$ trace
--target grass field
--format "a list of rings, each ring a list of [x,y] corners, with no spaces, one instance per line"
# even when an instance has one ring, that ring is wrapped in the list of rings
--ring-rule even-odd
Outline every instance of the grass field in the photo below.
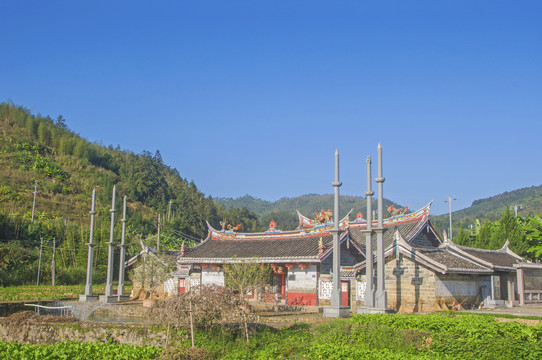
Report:
[[[61,285],[57,286],[43,285],[26,285],[22,286],[0,287],[0,302],[23,301],[37,301],[63,299],[76,299],[79,295],[84,293],[85,289],[85,285]],[[93,293],[98,294],[104,294],[105,290],[105,284],[99,284],[97,285],[93,285]],[[131,285],[125,285],[125,293],[130,294],[132,289]]]

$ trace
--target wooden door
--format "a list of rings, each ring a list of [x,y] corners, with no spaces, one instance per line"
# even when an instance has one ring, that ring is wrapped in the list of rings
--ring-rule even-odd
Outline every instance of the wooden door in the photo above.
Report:
[[[179,294],[184,294],[186,290],[185,283],[186,279],[184,278],[179,278]]]
[[[349,306],[350,293],[349,292],[349,281],[341,281],[341,284],[342,304],[340,305],[345,306]]]

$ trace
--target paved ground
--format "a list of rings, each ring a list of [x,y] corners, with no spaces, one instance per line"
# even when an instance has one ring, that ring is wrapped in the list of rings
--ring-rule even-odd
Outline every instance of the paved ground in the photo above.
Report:
[[[521,307],[505,308],[490,309],[472,310],[467,310],[468,312],[477,313],[503,314],[506,314],[520,316],[535,316],[542,317],[542,305],[538,304],[536,305],[526,305]]]

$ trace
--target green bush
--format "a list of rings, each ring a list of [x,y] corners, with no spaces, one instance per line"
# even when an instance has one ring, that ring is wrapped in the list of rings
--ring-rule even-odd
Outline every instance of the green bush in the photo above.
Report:
[[[58,284],[67,285],[73,285],[82,284],[86,282],[86,268],[80,267],[72,267],[68,268],[65,268],[60,271],[57,276],[57,280]]]

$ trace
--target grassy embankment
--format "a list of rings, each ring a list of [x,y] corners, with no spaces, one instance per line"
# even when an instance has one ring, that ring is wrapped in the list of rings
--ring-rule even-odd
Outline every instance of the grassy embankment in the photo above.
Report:
[[[37,301],[61,299],[77,299],[80,294],[84,294],[85,289],[85,285],[82,284],[78,285],[61,285],[57,286],[43,285],[38,286],[34,285],[0,287],[0,302],[19,301]],[[105,284],[93,285],[93,292],[96,294],[103,294],[105,291]],[[132,287],[131,283],[130,284],[125,285],[125,293],[130,294]]]

